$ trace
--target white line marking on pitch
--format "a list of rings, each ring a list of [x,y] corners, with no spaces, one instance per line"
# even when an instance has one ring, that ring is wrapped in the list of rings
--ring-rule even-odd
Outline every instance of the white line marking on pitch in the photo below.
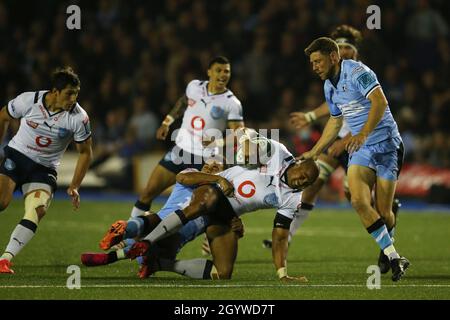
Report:
[[[342,284],[298,284],[282,285],[278,284],[270,285],[271,284],[263,285],[230,284],[228,285],[202,285],[160,284],[135,284],[137,285],[129,284],[101,284],[97,285],[90,285],[80,286],[83,288],[245,288],[284,287],[305,287],[303,288],[312,287],[316,288],[319,287],[341,287],[366,288],[366,285]],[[450,284],[432,284],[428,285],[424,284],[423,285],[417,284],[405,284],[403,285],[385,285],[381,288],[393,288],[412,287],[427,288],[425,287],[434,288],[450,288]],[[1,285],[0,289],[40,288],[67,288],[63,285]]]

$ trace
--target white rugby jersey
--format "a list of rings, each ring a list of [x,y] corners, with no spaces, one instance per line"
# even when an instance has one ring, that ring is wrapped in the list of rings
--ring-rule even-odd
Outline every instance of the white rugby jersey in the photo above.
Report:
[[[53,113],[48,110],[44,103],[45,94],[49,91],[39,91],[35,92],[25,92],[19,95],[8,103],[7,110],[10,116],[16,119],[20,119],[20,126],[18,131],[7,145],[15,149],[39,164],[56,169],[64,152],[71,141],[82,142],[86,140],[91,136],[91,132],[89,118],[85,111],[78,103],[69,111],[61,111]]]
[[[199,155],[203,155],[204,148],[202,144],[202,137],[215,135],[212,129],[216,129],[222,133],[227,127],[227,121],[242,121],[243,117],[242,106],[240,102],[229,89],[222,94],[213,94],[209,93],[207,87],[208,81],[193,80],[188,85],[186,89],[186,95],[188,99],[188,106],[184,114],[182,123],[175,141],[178,146],[189,153]]]
[[[284,170],[281,170],[279,174],[273,175],[269,175],[263,172],[262,168],[254,169],[250,170],[239,166],[235,166],[218,174],[230,181],[234,187],[234,197],[227,198],[237,215],[241,215],[245,213],[261,209],[270,208],[276,208],[278,213],[291,219],[293,219],[296,212],[300,206],[301,202],[301,193],[291,188],[280,179]]]

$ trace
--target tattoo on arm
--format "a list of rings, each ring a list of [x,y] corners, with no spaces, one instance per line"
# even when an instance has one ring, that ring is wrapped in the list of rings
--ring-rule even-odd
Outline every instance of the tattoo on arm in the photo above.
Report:
[[[188,100],[185,94],[183,96],[179,98],[175,104],[175,105],[169,113],[169,115],[173,117],[175,119],[177,119],[183,115],[188,105],[187,100],[188,102]]]

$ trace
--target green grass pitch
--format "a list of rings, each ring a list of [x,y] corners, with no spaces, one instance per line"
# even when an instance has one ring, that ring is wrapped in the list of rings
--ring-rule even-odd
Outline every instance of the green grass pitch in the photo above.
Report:
[[[136,277],[137,266],[135,261],[124,260],[110,266],[91,268],[81,267],[81,289],[70,290],[66,286],[68,265],[80,265],[80,253],[88,251],[99,251],[98,242],[113,221],[127,217],[132,203],[112,202],[83,202],[78,212],[73,213],[69,202],[54,200],[35,237],[14,261],[15,275],[0,274],[0,299],[192,299],[446,299],[450,299],[450,214],[433,212],[411,212],[401,210],[395,245],[401,254],[409,258],[412,264],[405,277],[398,284],[390,281],[390,273],[381,277],[381,289],[369,290],[366,285],[369,275],[366,271],[368,266],[375,264],[379,252],[375,243],[363,228],[356,214],[350,210],[315,210],[295,237],[290,247],[288,261],[288,270],[290,275],[305,275],[309,280],[308,284],[284,285],[277,280],[270,251],[262,248],[261,240],[270,237],[274,210],[267,210],[243,215],[246,233],[239,243],[239,251],[232,281],[192,280],[176,274],[161,272],[146,280],[141,280]],[[0,214],[0,250],[5,248],[12,230],[22,217],[23,201],[14,200],[8,209]],[[183,249],[179,258],[201,258],[200,249],[201,239],[198,238]]]

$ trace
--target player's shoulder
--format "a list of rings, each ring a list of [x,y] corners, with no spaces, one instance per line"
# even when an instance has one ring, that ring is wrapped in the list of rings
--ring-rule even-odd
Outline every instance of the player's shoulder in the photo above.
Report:
[[[240,100],[236,97],[232,91],[228,89],[224,94],[224,96],[227,101],[230,105],[234,105],[241,106],[241,104]]]
[[[37,104],[40,98],[46,91],[26,91],[28,92],[23,92],[16,96],[15,100],[18,101],[19,101],[25,104]]]
[[[69,112],[69,116],[77,121],[86,121],[86,119],[89,119],[88,113],[84,110],[78,102],[77,101],[75,105]]]
[[[370,68],[366,65],[360,61],[358,61],[350,59],[345,59],[347,60],[343,60],[343,68],[346,73],[350,75],[350,77],[354,77],[354,76],[365,72],[370,71]]]
[[[188,83],[187,88],[201,87],[205,85],[206,82],[207,81],[203,80],[194,79],[192,80]]]

